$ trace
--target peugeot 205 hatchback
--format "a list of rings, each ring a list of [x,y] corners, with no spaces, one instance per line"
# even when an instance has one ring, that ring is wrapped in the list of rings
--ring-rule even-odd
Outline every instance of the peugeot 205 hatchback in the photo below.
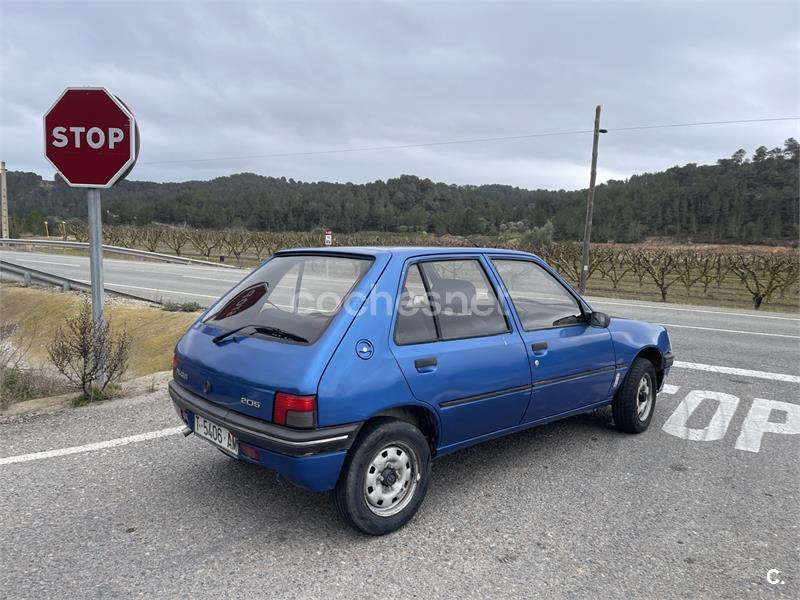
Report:
[[[234,458],[268,467],[295,484],[314,491],[332,490],[337,508],[348,523],[367,534],[386,534],[404,525],[419,509],[429,485],[432,458],[493,438],[611,404],[617,428],[634,434],[646,430],[652,418],[657,396],[673,361],[668,333],[660,326],[596,313],[551,267],[534,255],[506,250],[426,248],[328,248],[281,251],[269,258],[203,314],[177,344],[169,393],[187,429]]]

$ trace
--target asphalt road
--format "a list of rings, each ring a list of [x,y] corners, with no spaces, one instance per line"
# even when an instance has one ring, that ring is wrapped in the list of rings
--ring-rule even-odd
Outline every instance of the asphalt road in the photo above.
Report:
[[[117,259],[105,258],[104,263],[104,282],[107,289],[124,292],[155,300],[171,300],[181,302],[196,302],[202,306],[207,306],[246,275],[246,270]],[[0,250],[0,258],[24,266],[88,283],[90,283],[89,258],[81,256]]]
[[[299,490],[263,470],[232,461],[196,438],[183,438],[165,392],[79,409],[0,422],[0,598],[199,597],[379,597],[762,598],[800,597],[799,531],[800,321],[795,315],[677,306],[603,299],[592,303],[611,314],[667,323],[678,361],[658,402],[650,430],[636,437],[613,430],[608,409],[569,419],[474,447],[435,461],[430,492],[419,514],[405,529],[383,538],[366,538],[340,523],[328,497]],[[106,281],[159,289],[164,293],[218,295],[238,278],[232,271],[108,260]],[[79,273],[78,258],[28,254],[27,260],[69,263]],[[34,269],[58,266],[29,263]]]

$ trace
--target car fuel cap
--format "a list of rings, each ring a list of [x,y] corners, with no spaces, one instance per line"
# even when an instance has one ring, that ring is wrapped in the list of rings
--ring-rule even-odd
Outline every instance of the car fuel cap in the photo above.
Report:
[[[357,342],[356,347],[356,352],[359,357],[365,360],[367,360],[371,358],[373,354],[373,348],[372,344],[368,340],[362,339]]]

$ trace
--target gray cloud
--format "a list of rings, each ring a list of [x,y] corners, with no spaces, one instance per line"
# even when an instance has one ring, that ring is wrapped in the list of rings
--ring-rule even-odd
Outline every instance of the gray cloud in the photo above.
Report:
[[[591,128],[595,103],[603,104],[603,125],[609,128],[679,122],[799,116],[800,10],[795,3],[730,3],[714,2],[602,3],[596,2],[356,3],[1,2],[0,154],[11,169],[33,170],[51,178],[53,172],[41,156],[41,115],[67,85],[105,85],[126,101],[137,115],[142,133],[142,153],[130,178],[162,180],[206,179],[243,170],[307,180],[366,181],[409,173],[453,183],[507,183],[532,188],[578,188],[587,185],[591,136],[587,134],[478,144],[327,155],[175,163],[166,161],[271,154],[586,129]],[[742,147],[752,152],[758,145],[776,146],[799,131],[798,121],[609,133],[601,141],[600,180],[692,162],[709,163]]]

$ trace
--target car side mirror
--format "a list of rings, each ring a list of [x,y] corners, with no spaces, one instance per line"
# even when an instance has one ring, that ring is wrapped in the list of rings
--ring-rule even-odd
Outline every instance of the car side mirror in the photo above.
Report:
[[[607,314],[600,312],[591,312],[589,322],[591,326],[604,328],[608,326],[610,322],[610,318]]]

